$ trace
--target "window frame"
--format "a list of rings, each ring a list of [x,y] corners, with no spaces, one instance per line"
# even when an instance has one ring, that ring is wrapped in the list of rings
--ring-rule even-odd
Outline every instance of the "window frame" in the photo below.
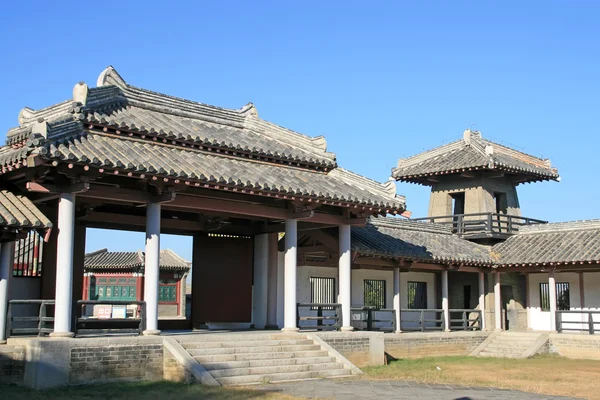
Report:
[[[427,281],[407,281],[407,309],[416,309],[414,310],[423,309],[427,309],[428,300],[427,291]],[[424,304],[424,307],[417,307],[415,306],[418,290],[419,285],[423,285],[422,294],[423,292],[422,300]],[[414,298],[412,302],[410,297],[411,295],[411,286],[414,287]]]
[[[385,309],[387,304],[387,281],[384,279],[363,279],[363,307],[374,307],[377,309]],[[378,300],[375,305],[367,304],[367,290],[369,285],[372,286],[368,289],[379,291],[376,295],[368,300]],[[378,286],[380,287],[373,287]]]
[[[337,304],[337,294],[336,277],[309,276],[310,294],[310,303],[333,304]],[[325,301],[316,301],[315,296],[316,292],[315,287],[318,282],[322,284],[321,288],[325,288],[324,290],[323,297],[318,298],[324,298],[330,296],[332,301],[331,302]],[[311,307],[312,310],[317,308]],[[326,309],[331,309],[329,308],[323,308]]]
[[[556,290],[556,311],[566,311],[570,310],[570,282],[555,282]],[[539,282],[540,310],[543,312],[550,312],[549,282]],[[566,292],[566,300],[564,296]]]

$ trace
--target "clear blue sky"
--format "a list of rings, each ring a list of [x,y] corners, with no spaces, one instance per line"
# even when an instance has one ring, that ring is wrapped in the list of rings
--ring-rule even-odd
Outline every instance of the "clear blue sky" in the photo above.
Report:
[[[465,128],[476,126],[485,136],[551,159],[562,175],[562,183],[542,183],[519,186],[523,214],[552,221],[598,218],[597,155],[600,144],[597,119],[600,113],[600,1],[428,2],[373,2],[335,1],[154,2],[150,1],[54,2],[9,1],[4,4],[0,17],[0,131],[17,125],[17,115],[22,107],[40,108],[70,98],[74,83],[84,80],[92,86],[106,65],[113,65],[130,84],[223,107],[238,108],[252,100],[263,118],[312,136],[325,135],[341,166],[378,180],[386,181],[397,159],[459,138]],[[108,247],[113,250],[142,248],[143,236],[90,231],[87,250]],[[417,216],[426,215],[429,188],[398,183],[398,192],[407,196],[408,208]],[[163,245],[191,258],[190,240],[164,236]]]

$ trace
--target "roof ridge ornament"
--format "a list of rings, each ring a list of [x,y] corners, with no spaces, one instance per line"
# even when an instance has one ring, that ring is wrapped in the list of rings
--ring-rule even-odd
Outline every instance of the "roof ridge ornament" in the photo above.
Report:
[[[472,138],[473,139],[481,139],[482,137],[481,133],[478,131],[473,131],[470,129],[466,129],[463,133],[463,140],[466,144],[467,145],[471,145]]]
[[[47,140],[49,128],[46,120],[42,118],[40,118],[35,122],[34,122],[31,129],[31,133],[35,135],[36,134],[38,134],[42,136]]]
[[[18,117],[18,119],[20,126],[24,125],[26,121],[33,117],[33,115],[35,112],[35,110],[29,107],[25,107],[20,110]]]
[[[327,143],[325,137],[321,135],[310,139],[310,140],[312,144],[313,145],[321,149],[326,152],[327,150]]]
[[[97,87],[107,86],[110,85],[114,85],[120,87],[126,87],[128,86],[124,79],[120,75],[112,66],[109,66],[101,72],[97,80]]]
[[[240,109],[240,113],[245,116],[249,116],[258,117],[258,112],[255,106],[252,102],[250,102],[246,104]]]
[[[73,92],[73,100],[78,103],[79,103],[84,106],[87,104],[87,100],[89,92],[89,88],[87,84],[82,81],[74,85]]]

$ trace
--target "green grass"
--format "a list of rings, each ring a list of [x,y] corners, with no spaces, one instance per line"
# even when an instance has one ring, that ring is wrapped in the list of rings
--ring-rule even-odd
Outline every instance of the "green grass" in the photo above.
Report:
[[[556,356],[542,356],[529,359],[478,358],[472,357],[437,357],[414,359],[405,359],[393,361],[388,366],[367,367],[363,368],[365,379],[413,380],[421,382],[503,388],[553,395],[569,396],[600,400],[600,360],[576,360],[563,358]]]
[[[11,385],[0,385],[0,399],[13,400],[87,400],[91,399],[98,400],[104,399],[109,400],[132,400],[136,399],[159,400],[185,400],[198,399],[231,400],[254,399],[283,400],[290,400],[295,398],[279,393],[249,388],[216,388],[204,386],[197,384],[185,384],[162,381],[158,382],[111,383],[99,385],[77,386],[37,391]]]

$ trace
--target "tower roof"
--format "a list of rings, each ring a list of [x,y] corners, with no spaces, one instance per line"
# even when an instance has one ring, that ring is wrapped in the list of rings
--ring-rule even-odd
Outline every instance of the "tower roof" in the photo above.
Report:
[[[473,132],[466,129],[462,139],[405,159],[399,159],[397,167],[392,170],[392,176],[397,180],[428,185],[432,184],[426,178],[437,175],[446,175],[459,174],[469,171],[482,170],[503,172],[521,177],[520,182],[528,182],[550,180],[559,180],[557,168],[552,168],[549,160],[536,157],[491,141],[483,138],[480,132]]]

